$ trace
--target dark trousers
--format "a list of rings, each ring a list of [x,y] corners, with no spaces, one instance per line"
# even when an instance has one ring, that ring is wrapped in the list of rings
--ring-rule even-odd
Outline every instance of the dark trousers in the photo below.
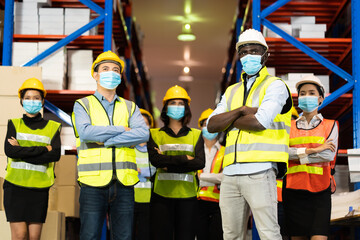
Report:
[[[222,240],[223,238],[221,215],[219,203],[210,201],[198,200],[198,215],[197,226],[196,230],[197,240]]]
[[[136,203],[135,201],[134,216],[134,227],[133,240],[149,240],[150,238],[150,203]]]
[[[192,198],[181,199],[167,198],[162,197],[154,193],[152,193],[151,201],[150,222],[151,239],[156,240],[194,240],[195,236],[195,229],[197,210],[197,201],[196,197]]]

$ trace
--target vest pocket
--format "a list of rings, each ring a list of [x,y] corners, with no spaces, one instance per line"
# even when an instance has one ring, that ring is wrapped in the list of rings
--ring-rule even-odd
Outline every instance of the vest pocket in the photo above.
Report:
[[[101,153],[101,149],[97,148],[93,149],[89,149],[81,151],[80,151],[79,155],[78,172],[79,177],[84,176],[91,176],[100,175],[101,165],[100,159]]]

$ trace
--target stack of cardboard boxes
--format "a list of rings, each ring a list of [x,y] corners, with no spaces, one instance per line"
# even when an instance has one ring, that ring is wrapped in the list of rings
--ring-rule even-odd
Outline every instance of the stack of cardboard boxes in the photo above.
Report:
[[[96,90],[96,82],[91,76],[91,69],[93,58],[93,50],[69,50],[68,53],[68,88],[71,90]]]
[[[64,35],[64,9],[62,8],[39,8],[39,34],[44,35]]]
[[[294,16],[296,17],[291,17],[291,24],[287,23],[275,23],[275,25],[291,36],[298,38],[325,38],[326,26],[326,24],[316,24],[316,21],[315,16]],[[277,38],[281,38],[281,37],[273,32],[269,29],[265,27],[264,26],[263,33],[265,37],[268,37]]]
[[[56,178],[55,180],[55,184],[51,187],[49,197],[49,210],[54,210],[64,212],[66,217],[72,217],[79,218],[79,200],[80,188],[77,182],[77,159],[75,155],[62,155],[60,161],[56,163],[55,170],[55,174]]]
[[[43,60],[39,62],[38,66],[42,67],[42,79],[45,89],[60,90],[65,88],[66,62],[66,49],[67,48],[63,47],[58,50],[50,55]],[[53,45],[57,42],[38,42],[38,55]]]

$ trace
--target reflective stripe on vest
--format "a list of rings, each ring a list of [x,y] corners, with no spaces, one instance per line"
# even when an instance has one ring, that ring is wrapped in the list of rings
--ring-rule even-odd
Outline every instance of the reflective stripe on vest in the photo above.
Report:
[[[50,138],[46,136],[42,136],[33,134],[25,133],[18,133],[17,131],[16,135],[16,139],[19,140],[21,140],[37,142],[49,144],[51,143],[51,138]]]
[[[192,152],[194,151],[194,147],[193,145],[185,144],[162,144],[164,145],[160,145],[159,148],[161,152],[172,151],[177,151]]]
[[[151,189],[152,185],[150,181],[148,182],[139,182],[136,184],[135,184],[134,188],[144,188]]]
[[[219,202],[220,191],[218,185],[213,184],[210,186],[205,186],[200,188],[198,192],[198,199],[204,200],[207,201]],[[210,173],[214,173],[219,174],[222,170],[222,164],[225,151],[225,147],[222,146],[216,154],[212,162],[212,167],[211,165]],[[200,170],[199,173],[203,173],[203,170]]]
[[[322,191],[326,189],[330,186],[331,172],[331,167],[332,167],[330,162],[324,162],[308,164],[300,164],[293,161],[289,161],[289,167],[288,172],[286,178],[286,188],[302,190],[306,190],[312,192],[318,192]],[[314,148],[319,146],[324,143],[331,133],[331,132],[336,121],[324,119],[317,127],[308,130],[302,129],[298,129],[296,125],[296,121],[292,120],[292,124],[290,138],[290,147],[297,148]],[[331,162],[335,162],[336,156],[333,161]]]
[[[135,157],[135,151],[133,148],[123,147],[119,148],[113,147],[105,147],[96,143],[88,143],[81,141],[78,135],[75,124],[75,114],[72,119],[75,133],[75,136],[78,136],[76,141],[79,159],[78,162],[79,182],[92,186],[98,187],[107,185],[112,180],[115,167],[117,179],[125,186],[132,186],[139,181]],[[120,101],[115,100],[112,123],[111,122],[105,110],[98,99],[93,95],[77,100],[77,101],[85,110],[89,116],[92,126],[109,126],[111,125],[128,127],[131,114],[135,108],[135,104],[120,97]]]
[[[161,180],[176,181],[192,182],[191,183],[195,180],[194,179],[193,175],[189,174],[179,173],[159,173],[157,179],[161,181]]]
[[[24,162],[16,162],[12,161],[10,165],[12,167],[10,168],[19,169],[35,171],[43,173],[46,173],[47,167],[43,165],[37,165]]]
[[[35,188],[47,188],[54,184],[54,168],[55,164],[54,162],[43,164],[32,164],[25,162],[20,159],[8,158],[7,171],[5,178],[8,181],[16,185],[24,187]],[[16,138],[20,146],[24,147],[43,146],[48,146],[51,142],[56,133],[60,131],[61,124],[54,121],[48,121],[47,125],[42,129],[35,129],[35,130],[28,128],[22,119],[11,119],[12,122],[15,128],[16,132]]]
[[[247,131],[234,128],[230,131],[228,133],[226,140],[226,147],[224,161],[224,167],[225,167],[236,162],[281,162],[287,164],[288,160],[288,150],[291,114],[291,109],[289,111],[283,114],[278,114],[269,128],[261,131]],[[249,107],[259,107],[262,101],[265,96],[266,90],[271,83],[280,79],[269,75],[265,66],[260,72],[253,85],[249,92],[245,105]],[[243,106],[244,96],[244,84],[242,82],[233,85],[228,88],[225,93],[225,96],[227,100],[227,110],[231,111],[240,107]]]
[[[155,177],[154,188],[154,192],[159,195],[164,197],[171,198],[185,198],[196,197],[197,193],[197,182],[195,179],[195,171],[184,173],[174,173],[168,172],[163,169],[158,168]],[[191,129],[186,136],[179,137],[175,138],[170,136],[164,131],[160,131],[160,129],[150,129],[152,139],[153,139],[157,146],[164,146],[167,151],[163,151],[163,154],[175,156],[180,155],[186,155],[195,156],[194,150],[199,138],[201,134],[201,131],[197,129]]]

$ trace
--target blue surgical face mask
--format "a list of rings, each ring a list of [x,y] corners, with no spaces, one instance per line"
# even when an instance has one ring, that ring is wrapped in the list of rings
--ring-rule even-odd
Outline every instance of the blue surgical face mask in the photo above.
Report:
[[[312,112],[317,109],[319,105],[318,101],[319,97],[317,96],[302,96],[298,98],[298,107],[304,111],[305,112]]]
[[[243,69],[247,74],[251,76],[254,75],[259,72],[262,67],[261,60],[262,56],[260,55],[254,55],[248,54],[240,59],[241,63],[242,63]]]
[[[28,113],[31,114],[35,114],[39,112],[42,108],[42,101],[40,100],[23,100],[22,102],[24,110]]]
[[[105,88],[111,90],[111,89],[115,89],[121,82],[121,79],[120,74],[117,73],[112,71],[107,71],[105,72],[101,72],[100,75],[100,85]]]
[[[203,127],[205,128],[202,128],[202,131],[203,137],[209,140],[212,140],[216,138],[218,134],[219,133],[212,133],[208,132],[207,127]]]
[[[178,120],[179,120],[184,117],[185,111],[185,106],[169,105],[168,104],[167,111],[167,116],[173,119]]]

